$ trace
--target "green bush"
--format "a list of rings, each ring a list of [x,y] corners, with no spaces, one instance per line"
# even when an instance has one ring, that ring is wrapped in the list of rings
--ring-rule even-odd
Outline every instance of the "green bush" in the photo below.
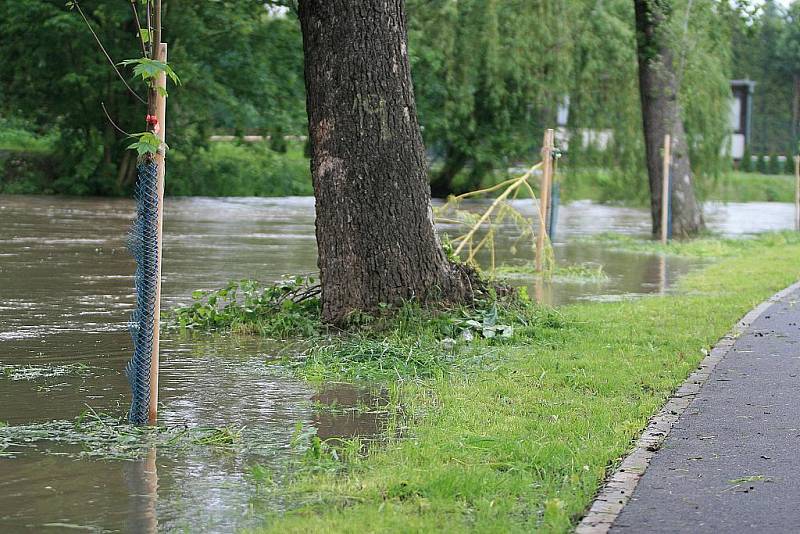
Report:
[[[768,170],[768,174],[774,175],[783,174],[783,165],[779,158],[774,152],[769,155]]]
[[[190,157],[177,150],[171,151],[167,170],[166,191],[168,195],[233,196],[272,196],[309,195],[313,193],[308,162],[302,155],[302,147],[292,147],[283,155],[270,150],[266,143],[239,143],[213,142],[208,147],[199,149]]]
[[[749,146],[746,145],[740,164],[739,170],[742,172],[749,173],[755,171],[752,159],[752,155],[750,151]]]

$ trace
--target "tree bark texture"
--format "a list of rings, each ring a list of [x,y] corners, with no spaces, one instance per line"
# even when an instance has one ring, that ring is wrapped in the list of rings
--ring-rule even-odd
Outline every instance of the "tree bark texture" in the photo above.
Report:
[[[299,12],[304,44],[307,105],[311,146],[311,166],[316,202],[316,231],[322,287],[322,319],[331,323],[343,323],[354,310],[373,311],[382,303],[395,305],[407,299],[461,301],[471,298],[469,281],[463,269],[448,262],[435,231],[426,168],[425,154],[418,122],[408,59],[404,0],[300,0]]]
[[[668,38],[669,0],[634,0],[636,22],[637,54],[639,73],[639,83],[650,192],[653,235],[658,236],[661,232],[662,163],[664,136],[669,133],[672,139],[671,187],[672,225],[672,236],[681,238],[697,234],[704,226],[701,208],[695,196],[687,142],[678,98],[680,81],[675,71],[673,50]]]

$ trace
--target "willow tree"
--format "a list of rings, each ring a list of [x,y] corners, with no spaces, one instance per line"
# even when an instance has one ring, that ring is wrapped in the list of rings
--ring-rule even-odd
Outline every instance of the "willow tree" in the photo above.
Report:
[[[567,92],[572,56],[574,17],[570,16],[579,0],[408,0],[411,23],[411,46],[415,80],[419,92],[420,112],[426,141],[441,163],[434,167],[431,182],[434,196],[445,196],[450,193],[472,190],[494,169],[520,159],[531,160],[537,156],[543,129],[554,125],[557,104]]]
[[[322,288],[322,316],[328,322],[343,323],[353,311],[376,309],[381,303],[396,304],[406,299],[462,301],[471,297],[467,273],[447,260],[434,229],[424,149],[418,122],[408,56],[406,22],[403,0],[300,0],[299,13],[304,45],[308,121],[311,144],[311,165],[316,204],[316,231]]]
[[[679,99],[680,85],[678,58],[675,52],[673,34],[671,30],[672,0],[634,0],[639,78],[639,86],[649,182],[653,235],[661,233],[662,189],[663,179],[662,154],[665,136],[669,134],[672,140],[671,189],[672,234],[677,237],[685,237],[697,234],[704,226],[701,207],[696,198],[686,133]]]

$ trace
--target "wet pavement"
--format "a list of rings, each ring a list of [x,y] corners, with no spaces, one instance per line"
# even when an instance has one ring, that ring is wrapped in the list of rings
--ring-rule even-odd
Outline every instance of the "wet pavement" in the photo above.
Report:
[[[800,528],[800,462],[796,453],[800,432],[800,405],[797,401],[800,374],[800,288],[769,306],[737,339],[732,348],[716,366],[705,384],[674,426],[642,477],[631,498],[613,525],[612,533],[740,533],[744,532],[775,533],[797,532]]]

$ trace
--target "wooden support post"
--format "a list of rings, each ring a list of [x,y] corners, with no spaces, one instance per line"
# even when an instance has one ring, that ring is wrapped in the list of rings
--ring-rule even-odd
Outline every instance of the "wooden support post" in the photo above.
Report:
[[[670,134],[666,134],[664,138],[662,178],[661,211],[661,243],[666,244],[668,239],[668,235],[670,200],[670,175],[671,153],[671,138]]]
[[[800,155],[795,155],[794,158],[795,182],[796,189],[795,194],[795,230],[800,231]]]
[[[165,152],[166,126],[165,122],[166,112],[166,95],[161,91],[156,94],[155,114],[158,120],[159,129],[157,134],[163,147],[156,156],[157,170],[158,205],[157,228],[157,245],[158,249],[157,278],[154,312],[154,334],[151,358],[150,377],[150,392],[148,412],[148,421],[149,425],[156,425],[157,418],[159,365],[160,309],[163,220],[164,186],[165,166]],[[160,61],[167,62],[167,43],[158,43],[158,57]],[[162,71],[156,82],[156,86],[166,90],[166,73]]]
[[[547,129],[544,135],[542,153],[542,174],[540,190],[539,209],[540,218],[539,231],[537,238],[535,265],[537,271],[542,273],[544,262],[543,262],[545,243],[545,238],[547,233],[548,210],[550,199],[550,189],[552,185],[552,158],[554,139],[554,129]]]

